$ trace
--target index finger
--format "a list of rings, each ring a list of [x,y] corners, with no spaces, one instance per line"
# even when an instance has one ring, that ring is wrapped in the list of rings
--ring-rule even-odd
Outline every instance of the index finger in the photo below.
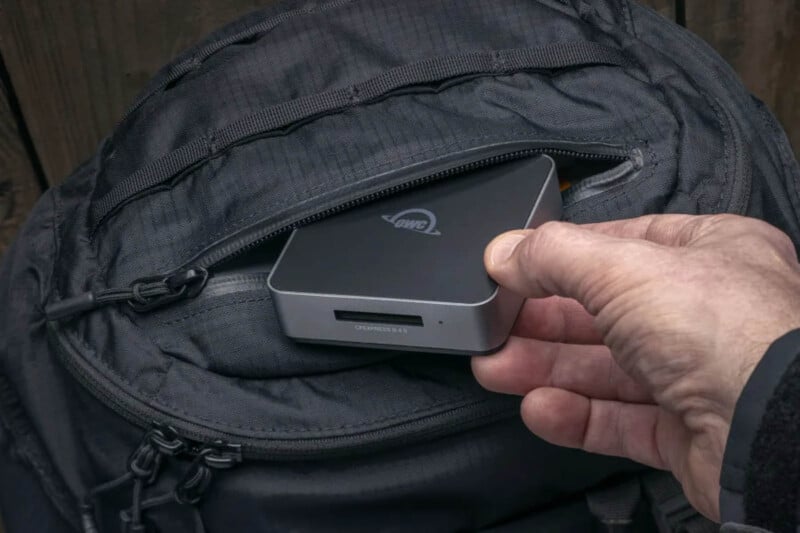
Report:
[[[685,246],[697,232],[712,216],[673,214],[657,214],[633,218],[595,223],[583,224],[579,227],[606,235],[620,238],[644,240],[667,246]]]
[[[615,237],[568,223],[550,222],[534,230],[523,230],[506,233],[497,238],[487,247],[485,259],[487,271],[499,284],[523,296],[538,298],[554,295],[575,299],[586,308],[590,314],[595,315],[619,294],[656,278],[664,268],[667,249],[648,241]]]

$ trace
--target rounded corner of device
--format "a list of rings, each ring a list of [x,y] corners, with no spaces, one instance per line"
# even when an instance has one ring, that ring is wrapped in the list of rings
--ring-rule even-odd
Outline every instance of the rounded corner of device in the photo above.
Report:
[[[549,154],[543,153],[542,154],[538,156],[543,160],[547,161],[552,168],[555,169],[556,165],[555,160]]]
[[[506,344],[508,340],[508,337],[503,337],[499,343],[488,349],[484,349],[479,351],[474,352],[470,355],[479,356],[488,356],[494,354],[503,349]]]
[[[275,274],[275,269],[274,267],[267,278],[267,287],[273,300],[277,297],[288,295],[291,292],[277,288],[274,284],[273,278]]]
[[[274,287],[273,282],[273,277],[275,273],[275,268],[273,268],[267,278],[267,287],[270,293],[275,293],[279,291]]]
[[[295,227],[284,245],[267,278],[267,287],[272,295],[285,295],[292,291],[281,290],[274,285],[274,278],[288,250],[291,243],[295,238],[298,231]]]
[[[500,293],[500,286],[496,285],[494,289],[490,295],[486,298],[482,300],[470,303],[465,304],[466,306],[471,307],[475,309],[479,309],[490,308],[494,303]]]

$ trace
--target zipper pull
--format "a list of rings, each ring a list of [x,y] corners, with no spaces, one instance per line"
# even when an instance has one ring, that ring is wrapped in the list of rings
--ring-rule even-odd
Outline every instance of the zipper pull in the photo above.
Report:
[[[153,421],[149,430],[138,447],[131,455],[128,462],[128,470],[137,478],[144,480],[146,485],[151,485],[157,478],[164,457],[178,455],[188,448],[188,443],[177,435],[176,431],[171,427]]]
[[[147,278],[141,278],[132,283],[131,288],[132,296],[127,299],[129,305],[137,312],[146,312],[151,310],[185,298],[194,298],[204,289],[209,276],[208,271],[201,267],[193,267],[165,277],[156,276]],[[155,289],[159,289],[154,292],[148,292],[148,289]]]
[[[151,427],[149,440],[154,446],[158,448],[161,453],[173,457],[179,455],[190,448],[189,441],[179,436],[176,430],[168,425],[153,421]]]
[[[217,441],[203,446],[194,451],[196,455],[190,466],[174,490],[174,498],[178,503],[186,505],[195,505],[199,502],[212,480],[214,470],[230,469],[242,462],[241,446],[237,444],[232,444],[221,441]]]
[[[78,296],[66,298],[59,301],[45,305],[45,314],[48,321],[57,321],[70,316],[92,310],[100,306],[97,304],[94,292],[88,292]]]
[[[128,459],[126,472],[118,478],[101,484],[93,488],[86,494],[80,507],[82,529],[84,533],[98,533],[99,529],[96,522],[95,509],[97,499],[104,494],[118,489],[123,486],[133,482],[134,490],[141,490],[142,486],[152,485],[156,480],[161,470],[164,455],[173,455],[187,448],[188,444],[170,427],[154,422],[151,427],[144,435]]]
[[[127,302],[136,312],[145,312],[181,299],[196,297],[204,288],[209,276],[208,271],[201,267],[193,267],[165,276],[156,276],[140,278],[131,283],[129,287],[125,288],[105,289],[97,291],[90,291],[83,294],[48,304],[45,308],[45,314],[48,321],[57,321],[96,309],[102,306],[119,302]]]

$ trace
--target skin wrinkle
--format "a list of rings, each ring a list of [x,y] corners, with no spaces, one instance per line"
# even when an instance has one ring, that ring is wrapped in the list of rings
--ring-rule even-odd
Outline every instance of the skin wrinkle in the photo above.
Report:
[[[558,325],[554,328],[557,332],[557,338],[556,342],[562,343],[565,342],[566,336],[566,328],[567,320],[566,322],[565,312],[562,307],[561,313],[553,315],[556,319]]]
[[[617,435],[616,440],[620,443],[621,455],[628,457],[634,457],[639,454],[632,454],[629,448],[628,439],[623,437],[623,430],[621,418],[622,411],[622,407],[619,406],[613,410],[614,416],[612,425],[614,433]]]
[[[582,437],[582,441],[579,446],[579,447],[588,451],[591,451],[591,447],[589,445],[588,436],[592,425],[592,421],[595,417],[593,408],[594,404],[590,401],[587,401],[587,408],[588,410],[586,418],[586,423],[583,429]]]
[[[786,236],[763,222],[730,215],[713,216],[658,215],[636,219],[578,226],[566,223],[549,223],[537,229],[511,232],[522,238],[508,261],[491,262],[494,240],[487,249],[487,271],[498,283],[523,295],[545,299],[524,307],[514,333],[522,337],[492,356],[473,359],[473,370],[481,382],[500,392],[527,393],[521,409],[527,425],[546,440],[670,468],[683,484],[691,502],[710,518],[717,520],[720,464],[736,401],[757,362],[775,339],[800,325],[800,275],[800,266]],[[551,293],[564,300],[576,298],[577,304],[547,298]],[[613,357],[597,351],[601,340]]]
[[[662,430],[665,424],[664,418],[665,414],[663,411],[659,411],[656,416],[656,420],[650,433],[650,445],[652,449],[656,451],[656,455],[658,464],[657,467],[661,469],[670,469],[670,464],[662,450],[661,443],[664,439],[659,438],[659,431]]]
[[[577,301],[568,298],[554,297],[545,299],[530,299],[525,302],[512,331],[512,335],[530,338],[538,338],[552,342],[569,342],[580,345],[595,344],[601,342],[601,337],[595,326],[595,321]]]
[[[559,344],[554,344],[549,347],[549,370],[547,374],[549,378],[545,384],[546,387],[560,388],[567,382],[563,375],[563,365],[558,365],[558,356],[561,349]]]

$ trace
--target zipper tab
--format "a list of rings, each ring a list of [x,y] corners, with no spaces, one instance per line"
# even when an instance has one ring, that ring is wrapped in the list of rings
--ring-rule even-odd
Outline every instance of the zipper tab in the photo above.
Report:
[[[88,292],[77,296],[66,298],[62,300],[48,304],[45,308],[45,313],[47,320],[54,321],[58,321],[73,315],[80,314],[97,308],[101,305],[97,303],[93,292]]]
[[[191,267],[166,277],[156,276],[137,279],[131,285],[132,297],[126,299],[128,303],[136,312],[145,312],[185,298],[194,298],[202,291],[209,277],[208,271],[200,267]],[[148,293],[147,289],[153,287],[166,289],[152,294]]]
[[[149,434],[149,442],[158,449],[160,453],[170,456],[175,456],[189,449],[189,441],[180,437],[175,429],[170,426],[162,424],[158,422],[152,422]]]
[[[214,470],[229,469],[242,462],[241,446],[237,444],[232,444],[222,441],[217,441],[213,443],[202,445],[194,451],[195,457],[190,466],[174,490],[175,500],[184,505],[194,505],[198,503],[212,481]]]
[[[230,469],[242,462],[242,454],[241,445],[237,444],[233,444],[218,440],[214,443],[206,447],[209,451],[204,457],[205,464],[214,469]]]
[[[131,283],[128,288],[117,288],[92,291],[45,305],[45,314],[48,321],[59,321],[110,304],[120,302],[127,302],[136,312],[145,312],[181,299],[196,297],[205,286],[209,276],[208,270],[201,267],[191,267],[166,276],[156,276],[140,278]]]

